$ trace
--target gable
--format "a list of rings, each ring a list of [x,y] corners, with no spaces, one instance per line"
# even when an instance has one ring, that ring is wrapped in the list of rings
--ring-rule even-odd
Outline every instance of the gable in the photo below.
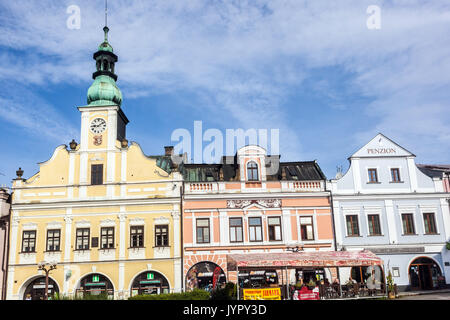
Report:
[[[369,157],[406,157],[411,156],[415,157],[415,155],[380,133],[371,140],[364,146],[351,156],[350,158]]]

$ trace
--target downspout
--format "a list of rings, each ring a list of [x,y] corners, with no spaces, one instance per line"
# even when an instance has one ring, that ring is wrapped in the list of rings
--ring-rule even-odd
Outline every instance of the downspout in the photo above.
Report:
[[[337,240],[336,236],[335,221],[334,210],[333,199],[333,195],[331,190],[329,190],[331,206],[332,224],[333,231],[334,245],[335,251],[337,251]]]
[[[328,191],[330,195],[331,213],[332,217],[332,226],[333,232],[334,246],[334,250],[337,251],[337,242],[336,233],[335,222],[334,207],[332,190],[328,190]],[[339,280],[340,285],[341,285],[339,268],[336,268],[337,273],[337,277]],[[324,182],[326,186],[326,179],[324,179]]]
[[[5,223],[5,227],[7,228],[7,232],[5,232],[5,238],[4,245],[6,249],[7,250],[3,250],[2,266],[3,276],[2,291],[1,298],[2,300],[6,300],[6,289],[8,276],[9,254],[10,248],[9,244],[10,234],[10,228],[11,212],[11,208],[12,192],[9,198],[10,206],[9,211],[10,211],[6,222]],[[5,252],[6,254],[6,265],[5,262]]]
[[[180,255],[181,259],[181,278],[182,282],[181,287],[181,291],[184,292],[185,290],[184,269],[184,251],[183,232],[184,228],[183,211],[184,190],[185,184],[184,180],[183,178],[182,185],[180,188],[180,227],[181,253]]]

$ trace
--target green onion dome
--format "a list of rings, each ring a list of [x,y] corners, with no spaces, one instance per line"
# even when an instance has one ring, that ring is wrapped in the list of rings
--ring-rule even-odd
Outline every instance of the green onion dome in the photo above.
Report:
[[[117,86],[113,78],[107,75],[100,75],[96,77],[94,82],[88,90],[87,99],[88,105],[92,106],[109,105],[116,105],[121,106],[122,100],[122,94],[120,90]]]
[[[94,82],[88,90],[87,101],[89,106],[93,106],[116,105],[121,106],[122,100],[122,93],[116,84],[117,76],[114,72],[115,64],[118,60],[118,57],[113,53],[113,49],[108,40],[108,33],[109,29],[105,26],[104,28],[105,38],[103,43],[98,48],[98,50],[93,57],[96,62],[96,71],[93,75]]]

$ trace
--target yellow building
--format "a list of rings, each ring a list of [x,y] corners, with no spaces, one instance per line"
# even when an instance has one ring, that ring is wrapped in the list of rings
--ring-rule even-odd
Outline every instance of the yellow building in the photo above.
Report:
[[[8,269],[7,299],[42,299],[45,286],[45,273],[38,270],[38,264],[42,261],[57,263],[56,268],[50,272],[48,289],[50,294],[57,292],[65,295],[106,293],[118,300],[139,293],[181,292],[180,203],[181,176],[174,170],[170,155],[172,149],[168,146],[163,156],[146,156],[136,142],[128,143],[125,137],[128,120],[121,108],[122,96],[116,84],[117,76],[113,73],[117,58],[107,39],[109,29],[105,27],[105,39],[94,56],[97,71],[93,74],[94,82],[88,91],[88,105],[77,108],[81,114],[81,137],[79,145],[75,142],[57,147],[50,159],[41,163],[39,172],[27,179],[22,179],[23,170],[19,170],[13,184],[13,194],[11,212],[10,255]]]

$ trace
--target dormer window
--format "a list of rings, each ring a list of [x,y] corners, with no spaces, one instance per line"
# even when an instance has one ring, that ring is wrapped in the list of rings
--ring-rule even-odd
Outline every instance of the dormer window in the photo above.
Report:
[[[247,180],[250,181],[258,181],[258,165],[253,161],[252,161],[247,164]]]

